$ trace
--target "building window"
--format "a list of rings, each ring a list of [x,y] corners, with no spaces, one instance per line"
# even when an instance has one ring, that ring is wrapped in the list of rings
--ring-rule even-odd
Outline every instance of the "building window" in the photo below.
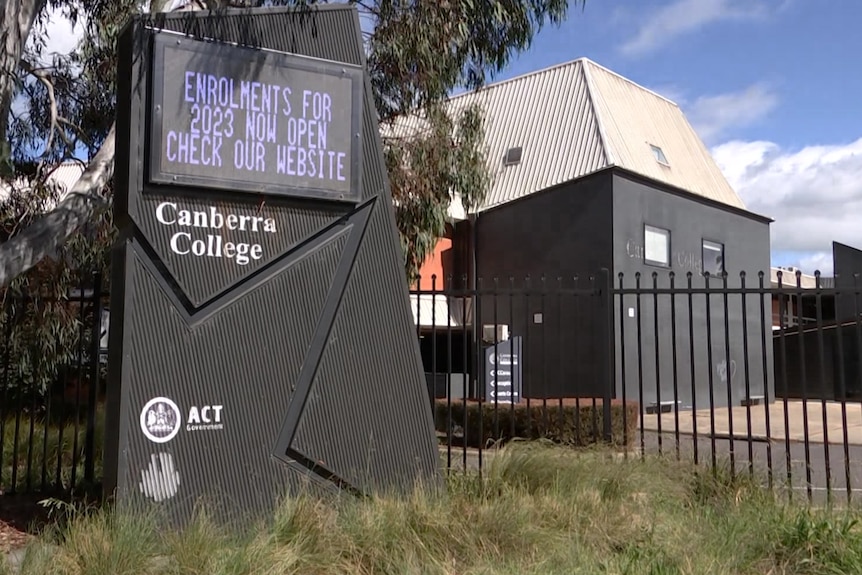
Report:
[[[702,245],[702,249],[703,271],[711,276],[723,276],[725,270],[724,263],[724,246],[723,244],[707,240],[703,240]]]
[[[661,147],[649,144],[654,157],[658,163],[662,164],[669,167],[669,163]]]
[[[513,147],[508,149],[505,156],[504,161],[504,166],[509,166],[519,164],[521,160],[523,151],[522,147],[518,146],[519,147]]]
[[[644,243],[645,248],[644,253],[644,259],[647,264],[670,267],[670,233],[668,230],[646,225]]]

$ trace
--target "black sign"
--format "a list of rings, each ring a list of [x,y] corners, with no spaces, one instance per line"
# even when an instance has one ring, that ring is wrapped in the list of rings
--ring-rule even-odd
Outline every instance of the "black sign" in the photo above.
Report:
[[[372,98],[368,97],[357,8],[343,4],[330,7],[253,9],[135,16],[118,41],[117,136],[114,214],[120,230],[112,264],[103,492],[119,505],[163,513],[166,522],[185,523],[200,502],[216,520],[245,522],[270,517],[276,501],[291,494],[344,490],[351,493],[412,492],[417,485],[441,486],[438,448],[412,315]],[[328,202],[297,202],[294,196],[334,199]],[[258,44],[260,49],[239,48],[239,41]],[[360,133],[365,161],[359,163]]]
[[[150,139],[150,180],[155,183],[190,185],[240,191],[352,201],[359,200],[362,94],[362,71],[359,67],[296,55],[161,34],[154,39],[152,98],[153,112]]]
[[[498,343],[485,349],[485,367],[486,401],[493,402],[517,403],[521,400],[522,380],[521,360],[522,354],[522,337],[512,337],[511,339]]]

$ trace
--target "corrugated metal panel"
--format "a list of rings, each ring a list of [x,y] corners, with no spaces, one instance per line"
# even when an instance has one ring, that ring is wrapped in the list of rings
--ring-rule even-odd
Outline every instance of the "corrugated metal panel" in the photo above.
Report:
[[[482,208],[486,209],[604,168],[607,164],[581,61],[574,61],[535,73],[493,84],[481,90],[453,97],[450,101],[451,110],[456,113],[475,103],[481,104],[485,112],[486,148],[492,184]],[[414,116],[401,122],[390,131],[392,135],[403,136],[421,128],[421,121]],[[515,165],[504,166],[504,158],[509,147],[523,147],[521,162]]]
[[[678,105],[591,61],[584,59],[585,71],[590,83],[595,109],[604,134],[605,141],[615,165],[716,201],[744,209],[745,205],[729,183]],[[663,166],[654,157],[650,144],[661,147],[669,164]]]

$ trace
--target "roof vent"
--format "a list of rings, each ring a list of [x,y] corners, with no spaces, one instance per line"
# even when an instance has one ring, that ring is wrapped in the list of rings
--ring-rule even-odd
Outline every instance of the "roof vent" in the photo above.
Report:
[[[660,147],[650,144],[650,147],[654,157],[658,163],[663,164],[661,165],[669,166],[669,163],[663,151]]]
[[[521,162],[522,154],[522,146],[514,147],[508,149],[505,155],[504,161],[504,165],[507,166],[515,165]]]

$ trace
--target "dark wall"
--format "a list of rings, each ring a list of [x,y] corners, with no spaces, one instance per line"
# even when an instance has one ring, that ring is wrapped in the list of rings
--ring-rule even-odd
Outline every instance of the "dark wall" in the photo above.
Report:
[[[585,293],[591,286],[590,276],[611,265],[612,192],[610,171],[600,173],[538,193],[481,214],[476,222],[479,289],[509,294],[495,296],[488,294],[481,298],[479,325],[508,324],[512,335],[524,336],[523,367],[524,395],[532,397],[601,397],[602,391],[601,358],[604,348],[599,334],[608,322],[602,315],[599,298]],[[574,293],[576,287],[584,289],[584,294]]]
[[[835,287],[839,290],[835,300],[836,321],[843,321],[852,320],[858,313],[862,312],[862,276],[862,250],[857,249],[837,242],[833,242],[833,258]]]
[[[858,400],[862,397],[862,331],[856,322],[826,326],[822,329],[809,329],[801,333],[793,328],[777,334],[774,338],[775,360],[775,384],[776,396],[793,399]]]
[[[765,387],[772,398],[772,365],[771,304],[767,296],[748,294],[744,305],[740,294],[710,295],[708,311],[706,289],[722,289],[723,279],[714,277],[707,280],[702,273],[702,243],[703,239],[723,243],[728,287],[740,287],[740,272],[746,272],[746,287],[758,287],[758,272],[764,272],[764,286],[769,287],[770,237],[768,221],[669,190],[663,190],[623,173],[614,175],[613,195],[614,261],[615,282],[619,288],[619,273],[623,273],[623,286],[631,291],[615,298],[617,382],[617,393],[622,394],[622,364],[625,368],[626,399],[638,399],[642,382],[644,404],[678,400],[684,408],[695,403],[697,408],[727,405],[729,375],[731,403],[737,406],[746,396],[746,382],[750,388],[748,396],[763,396]],[[670,268],[648,265],[643,262],[644,228],[646,224],[670,230]],[[653,287],[653,273],[657,272],[656,285],[660,288],[670,287],[670,271],[675,274],[675,287],[687,287],[687,272],[693,273],[692,285],[701,291],[690,298],[684,294],[634,295],[637,271],[641,274],[641,288]],[[674,370],[674,337],[678,370]],[[638,346],[638,321],[642,332]],[[747,343],[743,322],[747,323]],[[676,332],[672,329],[674,312]]]

